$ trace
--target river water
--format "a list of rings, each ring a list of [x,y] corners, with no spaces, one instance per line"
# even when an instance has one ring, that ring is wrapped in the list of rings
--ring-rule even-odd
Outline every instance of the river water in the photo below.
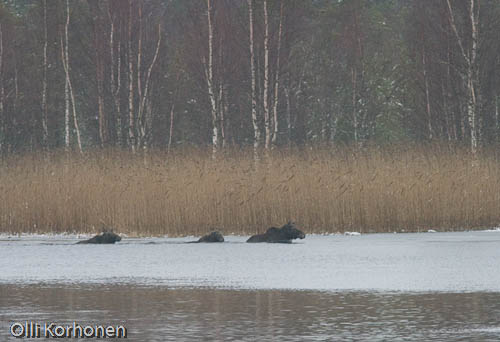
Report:
[[[74,237],[0,237],[0,340],[19,340],[9,337],[11,324],[25,321],[90,324],[126,325],[129,340],[144,341],[241,340],[256,341],[500,341],[500,230],[478,232],[312,236],[292,244],[244,244],[246,237],[228,236],[224,244],[184,244],[190,238],[176,239],[167,238],[125,239],[115,245],[75,245]]]

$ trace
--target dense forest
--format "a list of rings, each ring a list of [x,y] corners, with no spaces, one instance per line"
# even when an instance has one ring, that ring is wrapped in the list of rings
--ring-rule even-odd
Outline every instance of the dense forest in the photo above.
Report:
[[[94,232],[105,226],[133,235],[206,234],[211,227],[244,235],[294,220],[308,232],[362,231],[418,231],[430,229],[465,229],[497,226],[500,221],[500,120],[499,116],[500,2],[493,0],[41,0],[0,0],[0,230],[6,232]]]
[[[61,148],[76,150],[113,146],[131,150],[189,145],[212,146],[215,151],[231,146],[254,146],[256,150],[307,144],[355,144],[360,146],[390,142],[448,141],[466,146],[473,152],[500,139],[499,98],[500,2],[493,0],[204,0],[0,0],[0,148],[3,153]]]

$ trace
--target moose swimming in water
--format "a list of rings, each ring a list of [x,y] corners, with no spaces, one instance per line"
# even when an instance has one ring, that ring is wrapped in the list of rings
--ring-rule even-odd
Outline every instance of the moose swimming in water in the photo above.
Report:
[[[277,243],[291,243],[293,239],[305,239],[305,234],[301,230],[296,227],[295,223],[289,222],[280,228],[272,227],[267,230],[266,233],[252,236],[246,241],[249,243],[256,243],[260,242]]]
[[[191,241],[187,243],[202,243],[206,242],[207,243],[211,243],[224,242],[224,238],[222,234],[220,232],[216,231],[215,231],[202,237],[199,240],[195,241]]]
[[[111,231],[105,231],[101,234],[95,236],[87,240],[81,241],[80,241],[76,244],[113,244],[116,242],[121,241],[121,237]]]

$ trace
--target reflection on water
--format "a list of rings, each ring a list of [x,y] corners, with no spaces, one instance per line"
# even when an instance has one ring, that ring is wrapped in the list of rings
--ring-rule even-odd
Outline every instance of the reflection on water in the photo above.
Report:
[[[35,285],[22,286],[18,285],[0,285],[0,341],[9,340],[9,324],[18,321],[34,320],[41,323],[54,322],[67,324],[76,321],[81,324],[124,324],[128,329],[128,339],[136,341],[187,341],[196,340],[291,341],[358,340],[383,341],[500,341],[500,293],[439,293],[333,292],[262,290],[257,291],[212,289],[176,289],[164,287],[142,287],[134,285],[93,285],[51,286]]]

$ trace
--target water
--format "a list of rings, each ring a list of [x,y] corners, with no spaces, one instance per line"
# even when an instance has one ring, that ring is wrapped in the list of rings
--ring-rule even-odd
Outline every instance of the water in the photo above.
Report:
[[[500,334],[500,231],[484,232],[399,234],[383,234],[352,236],[309,236],[304,240],[290,245],[272,244],[244,244],[245,238],[228,236],[224,244],[184,244],[188,239],[127,239],[115,245],[72,245],[76,240],[69,238],[40,237],[0,238],[0,340],[8,339],[10,323],[27,321],[92,324],[123,324],[128,328],[128,340],[147,341],[233,340],[318,341],[332,340],[409,341],[499,341]]]

